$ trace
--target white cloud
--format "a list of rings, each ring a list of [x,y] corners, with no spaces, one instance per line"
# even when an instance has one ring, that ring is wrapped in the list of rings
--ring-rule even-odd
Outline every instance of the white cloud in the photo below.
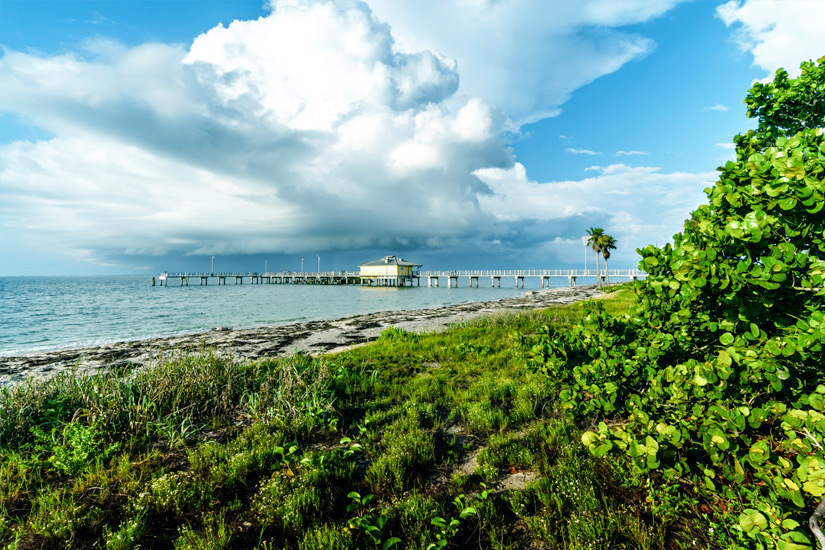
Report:
[[[621,150],[614,153],[615,156],[641,156],[646,155],[649,153],[645,151],[631,150],[627,151]]]
[[[676,2],[589,0],[580,5],[554,4],[553,11],[537,0],[431,3],[424,10],[416,2],[370,2],[377,14],[359,0],[277,0],[267,17],[218,26],[195,38],[190,46],[149,43],[131,47],[102,38],[86,40],[77,52],[53,56],[6,50],[0,58],[0,109],[36,124],[57,137],[36,143],[18,142],[0,147],[0,240],[35,244],[43,249],[69,249],[82,260],[109,263],[125,255],[285,252],[405,247],[434,247],[491,243],[496,247],[536,246],[550,238],[543,225],[549,219],[529,217],[525,225],[508,221],[524,197],[491,195],[492,169],[506,170],[514,162],[504,137],[521,124],[555,114],[572,91],[653,51],[653,41],[618,28],[650,20],[669,10]],[[557,200],[577,216],[584,211],[576,197]],[[609,167],[583,182],[615,176]],[[598,155],[594,150],[568,149],[571,154]],[[565,230],[553,234],[563,244]]]
[[[591,156],[600,155],[602,153],[587,149],[565,148],[565,152],[575,155],[587,155]]]
[[[242,98],[256,102],[261,115],[296,129],[330,130],[339,119],[361,110],[384,106],[401,111],[444,100],[455,92],[459,82],[454,60],[426,51],[407,54],[396,52],[389,27],[380,23],[363,4],[341,7],[330,2],[299,3],[278,2],[271,16],[252,21],[235,21],[227,27],[220,25],[195,39],[185,60],[197,68],[200,77],[210,85],[214,83],[219,96],[227,106]]]
[[[735,38],[740,48],[752,54],[754,58],[754,64],[765,70],[770,75],[782,66],[792,77],[798,75],[800,63],[811,59],[815,60],[825,54],[825,34],[822,23],[825,19],[825,2],[804,0],[747,0],[743,2],[732,0],[717,8],[717,14],[727,26],[736,28]]]
[[[474,234],[494,218],[478,207],[477,196],[489,190],[472,172],[482,167],[511,165],[513,159],[502,138],[509,122],[484,99],[454,95],[458,77],[453,60],[431,52],[398,53],[388,27],[377,21],[363,4],[318,1],[307,4],[284,2],[265,18],[217,27],[195,39],[189,52],[178,46],[146,44],[131,48],[90,42],[86,58],[73,54],[49,57],[7,50],[0,60],[0,108],[23,116],[59,137],[41,143],[14,142],[0,149],[0,221],[4,239],[31,239],[74,250],[76,255],[103,263],[123,254],[286,252],[395,246],[438,246]]]
[[[87,23],[95,25],[113,25],[115,22],[111,20],[98,12],[94,12],[92,18],[92,19],[86,21]]]
[[[716,180],[716,173],[663,173],[656,167],[632,167],[620,164],[588,168],[598,174],[580,180],[558,181],[542,183],[529,180],[524,166],[517,162],[513,168],[492,168],[479,170],[475,173],[491,188],[493,194],[479,198],[481,206],[494,213],[500,222],[533,220],[575,244],[577,231],[581,232],[585,226],[597,224],[592,220],[601,220],[606,231],[618,239],[622,245],[616,255],[616,264],[635,265],[635,248],[654,242],[663,243],[671,240],[673,235],[682,229],[683,222],[698,205],[706,201],[702,190]]]
[[[428,50],[442,52],[456,59],[461,76],[459,93],[487,98],[506,112],[518,125],[558,114],[562,105],[573,91],[604,75],[617,71],[628,62],[643,58],[655,49],[655,42],[635,33],[621,31],[620,27],[648,21],[670,10],[681,0],[645,1],[583,0],[575,3],[549,2],[542,0],[486,0],[474,1],[448,0],[426,3],[425,9],[420,2],[401,2],[394,0],[367,0],[381,20],[390,24],[400,45],[408,51]]]
[[[736,146],[733,142],[719,142],[721,143],[716,143],[715,146],[718,147],[728,150],[735,150]]]
[[[24,213],[15,225],[64,249],[72,249],[77,255],[103,261],[108,255],[159,254],[183,248],[191,251],[202,245],[203,234],[209,234],[215,251],[226,252],[257,248],[256,244],[232,244],[238,234],[260,240],[266,233],[289,234],[291,226],[300,221],[300,212],[292,205],[279,198],[274,190],[265,184],[197,168],[184,162],[155,155],[142,149],[88,136],[81,138],[60,138],[37,143],[19,142],[0,148],[4,160],[0,188],[4,199],[0,215],[14,218],[16,213]]]
[[[704,108],[703,111],[710,111],[725,112],[729,110],[730,109],[726,106],[718,103],[716,105],[710,106]]]

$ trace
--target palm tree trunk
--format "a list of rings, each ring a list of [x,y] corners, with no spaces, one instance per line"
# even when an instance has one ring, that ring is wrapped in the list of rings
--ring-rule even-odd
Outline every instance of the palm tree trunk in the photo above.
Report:
[[[609,277],[608,264],[608,260],[609,259],[605,258],[605,267],[606,283],[608,287],[609,285]]]
[[[600,264],[599,259],[599,253],[600,252],[596,251],[596,255],[597,277],[597,288],[600,288],[601,286]]]

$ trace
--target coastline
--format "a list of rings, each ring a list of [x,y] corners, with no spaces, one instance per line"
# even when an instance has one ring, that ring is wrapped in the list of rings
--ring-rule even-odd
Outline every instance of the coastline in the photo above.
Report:
[[[0,386],[21,382],[30,377],[45,379],[67,370],[91,374],[105,368],[131,365],[139,367],[181,352],[212,350],[217,353],[230,355],[237,360],[252,360],[268,356],[280,356],[300,352],[313,354],[332,353],[375,340],[386,327],[393,326],[413,332],[426,332],[442,330],[451,325],[489,314],[510,312],[572,303],[603,294],[592,285],[573,288],[564,287],[528,292],[518,296],[491,301],[472,302],[425,309],[384,311],[332,319],[243,329],[217,329],[198,333],[123,342],[14,356],[0,357]]]

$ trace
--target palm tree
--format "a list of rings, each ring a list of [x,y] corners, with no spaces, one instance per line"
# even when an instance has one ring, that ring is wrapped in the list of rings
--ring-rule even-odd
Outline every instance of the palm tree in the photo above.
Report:
[[[606,282],[608,286],[609,284],[608,260],[610,256],[610,250],[616,250],[616,240],[614,237],[604,234],[602,238],[602,244],[601,251],[605,261],[605,266]]]
[[[588,238],[587,243],[594,251],[596,255],[597,279],[597,288],[600,288],[601,284],[600,266],[599,259],[599,255],[602,250],[603,238],[605,236],[603,228],[595,228],[591,227],[587,231]]]

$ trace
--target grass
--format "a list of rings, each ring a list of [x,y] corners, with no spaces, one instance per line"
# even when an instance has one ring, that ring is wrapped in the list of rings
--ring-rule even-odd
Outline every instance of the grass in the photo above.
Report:
[[[581,428],[565,419],[544,375],[532,371],[524,338],[549,324],[560,330],[578,323],[583,307],[576,305],[481,318],[438,333],[418,334],[388,328],[375,343],[321,358],[302,356],[237,363],[211,353],[184,356],[137,371],[122,370],[85,377],[66,373],[49,380],[0,389],[0,548],[178,548],[182,549],[451,548],[690,548],[712,522],[694,511],[697,505],[659,492],[654,481],[631,475],[626,463],[590,457],[579,442]],[[633,300],[633,291],[626,288],[604,299],[607,309],[620,314]]]

